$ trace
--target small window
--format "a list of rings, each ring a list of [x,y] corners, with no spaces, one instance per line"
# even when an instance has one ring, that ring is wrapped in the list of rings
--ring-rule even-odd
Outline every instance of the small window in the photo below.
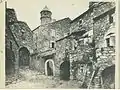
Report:
[[[113,16],[111,15],[109,15],[109,22],[110,24],[113,23]]]
[[[82,22],[81,18],[79,21],[79,24],[83,23]]]
[[[45,12],[44,15],[47,15],[47,12]]]
[[[12,42],[10,40],[10,48],[12,51]]]
[[[111,46],[110,45],[110,38],[108,38],[106,39],[107,47]]]
[[[54,46],[54,42],[52,42],[52,48],[54,48],[55,44]]]
[[[110,46],[113,46],[111,47],[115,46],[115,36],[110,36]]]
[[[115,36],[110,36],[110,37],[106,39],[106,41],[107,47],[111,47],[115,46]]]
[[[74,46],[74,50],[78,49],[77,48],[77,46]]]
[[[55,30],[53,28],[51,31],[51,36],[55,37]]]

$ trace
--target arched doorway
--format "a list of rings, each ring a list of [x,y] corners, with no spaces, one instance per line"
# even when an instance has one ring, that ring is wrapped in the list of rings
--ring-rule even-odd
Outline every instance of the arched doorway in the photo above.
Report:
[[[103,70],[101,74],[102,78],[102,87],[105,89],[114,89],[115,87],[115,65],[108,67]]]
[[[20,67],[29,66],[30,54],[30,53],[26,47],[23,47],[19,49],[19,65]]]
[[[46,61],[45,64],[45,75],[50,76],[55,76],[55,68],[54,61],[51,59],[50,59]]]
[[[66,61],[63,62],[60,66],[60,79],[63,80],[69,80],[70,78],[70,62],[66,60]]]

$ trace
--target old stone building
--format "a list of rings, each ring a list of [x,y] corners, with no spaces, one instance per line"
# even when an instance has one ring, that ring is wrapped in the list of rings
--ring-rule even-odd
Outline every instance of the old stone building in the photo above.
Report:
[[[34,59],[32,65],[33,63],[32,68],[34,68],[47,75],[59,75],[59,68],[61,60],[60,58],[59,60],[57,56],[56,58],[56,52],[58,48],[56,41],[64,37],[69,33],[70,21],[72,21],[68,18],[66,18],[56,21],[52,22],[52,18],[51,15],[52,13],[47,7],[46,5],[45,8],[41,11],[40,15],[41,13],[41,25],[37,27],[37,28],[33,30],[33,38],[35,42],[36,48],[38,54],[36,55],[36,59]],[[63,45],[64,47],[64,43],[62,43]],[[63,50],[62,53],[64,52]]]
[[[11,76],[10,74],[14,75],[15,79],[16,77],[19,73],[19,68],[25,67],[27,66],[28,68],[31,62],[31,56],[33,53],[34,47],[33,38],[33,34],[32,32],[26,23],[21,21],[18,21],[17,18],[16,14],[14,9],[6,8],[6,36],[5,35],[6,39],[5,37],[6,44],[5,42],[6,52],[6,74],[9,78],[5,77],[7,78],[6,81],[11,82],[11,78],[10,76]],[[10,80],[7,79],[10,79]]]
[[[81,80],[82,78],[83,80],[83,82],[91,82],[89,83],[87,83],[88,88],[90,88],[89,85],[92,84],[94,80],[94,84],[98,89],[100,83],[104,86],[100,86],[103,88],[114,88],[115,81],[114,83],[115,77],[114,63],[115,57],[115,3],[113,2],[91,2],[90,5],[89,9],[81,15],[72,21],[71,24],[70,32],[72,33],[74,32],[81,33],[81,36],[79,33],[79,36],[75,35],[73,35],[73,41],[74,49],[73,49],[71,54],[70,55],[71,57],[70,61],[73,62],[71,61],[77,62],[77,65],[75,66],[73,71],[73,76],[74,74],[76,75],[72,77],[74,77]],[[104,77],[108,75],[103,75],[106,73],[110,73],[109,78],[104,79],[106,78]],[[99,78],[98,78],[94,73],[97,72],[100,74]],[[98,82],[97,82],[100,77],[101,78],[102,78],[101,82]],[[108,67],[111,68],[113,69],[111,70],[109,70]],[[108,69],[104,73],[105,68]],[[94,74],[97,77],[95,77],[93,77]],[[83,75],[81,75],[82,73],[83,71]],[[110,87],[110,85],[114,85],[112,86]],[[74,69],[76,68],[77,66],[77,69]],[[102,71],[103,69],[103,73]],[[109,36],[106,36],[107,35]],[[110,66],[112,67],[109,67]],[[96,79],[97,78],[97,81]]]
[[[67,80],[71,79],[72,80],[77,80],[80,85],[81,88],[115,88],[115,52],[115,7],[116,9],[115,4],[114,2],[90,2],[89,5],[89,9],[74,19],[72,21],[69,17],[56,21],[55,22],[52,18],[52,13],[48,8],[46,5],[40,13],[41,17],[40,16],[41,23],[39,26],[32,31],[30,29],[26,23],[18,20],[17,19],[14,9],[6,9],[6,65],[6,74],[9,73],[13,74],[12,73],[19,70],[19,68],[27,68],[38,71],[40,74],[50,76],[58,76],[61,78],[59,79]],[[9,56],[7,55],[10,54]]]
[[[93,85],[93,81],[96,82],[96,78],[101,77],[98,75],[94,73],[99,72],[101,76],[102,70],[103,70],[108,67],[112,65],[113,65],[114,68],[115,52],[115,42],[112,41],[115,41],[115,30],[111,29],[111,28],[115,26],[114,22],[115,18],[112,17],[115,16],[115,3],[113,2],[90,2],[89,9],[79,16],[78,17],[71,21],[68,17],[65,21],[69,20],[67,21],[69,22],[64,22],[64,18],[63,20],[59,20],[55,22],[51,22],[51,15],[52,13],[46,7],[44,8],[41,14],[41,25],[34,30],[33,29],[34,37],[34,41],[36,41],[36,49],[38,49],[39,53],[37,57],[41,59],[40,61],[39,59],[39,65],[42,61],[43,69],[42,71],[48,75],[48,70],[46,70],[46,65],[47,59],[51,61],[54,65],[51,68],[53,69],[52,72],[53,73],[57,75],[63,75],[68,74],[68,78],[72,79],[76,79],[83,82],[83,84],[82,82],[84,88],[90,88],[92,83],[93,86],[98,86],[94,83]],[[110,47],[105,46],[105,42],[107,46],[108,45],[112,44],[114,46]],[[108,52],[108,54],[104,54],[103,52]],[[113,81],[111,82],[115,83],[112,77],[113,75],[111,77]],[[101,64],[105,68],[103,69],[101,66]],[[84,85],[85,81],[88,84]],[[45,21],[44,23],[43,21],[43,16]],[[50,47],[54,48],[53,51]],[[62,24],[58,23],[62,21]],[[106,65],[104,60],[106,60]],[[45,47],[43,49],[42,45],[43,46]],[[52,57],[51,53],[52,54],[54,55]],[[48,64],[47,69],[49,68]],[[100,76],[103,78],[105,77]],[[102,52],[99,51],[103,50],[102,51]],[[66,71],[63,70],[67,69],[66,70]],[[109,41],[108,39],[109,36]],[[40,67],[41,69],[41,64]]]
[[[59,67],[67,68],[63,66],[64,60],[64,59],[69,61],[67,65],[69,66],[68,72],[70,75],[70,79],[75,79],[83,82],[82,85],[83,88],[96,88],[100,87],[105,88],[114,88],[114,79],[115,73],[114,67],[115,53],[115,32],[114,34],[115,31],[116,30],[111,28],[115,28],[115,3],[113,2],[94,2],[90,3],[89,9],[79,16],[70,22],[70,30],[68,34],[64,37],[56,41],[56,62],[60,61],[62,63],[58,64],[57,64],[60,69],[59,71],[60,73],[62,69]],[[112,72],[109,77],[110,78],[102,79],[105,78],[105,73],[109,73]],[[99,50],[103,50],[105,52],[109,52],[105,54]],[[111,69],[112,67],[112,71],[108,69],[109,65]],[[102,85],[103,83],[103,87],[98,85]],[[108,41],[108,37],[110,38]],[[62,75],[64,72],[63,70]],[[112,46],[112,47],[110,46],[111,44]],[[66,50],[67,52],[67,53],[65,52]],[[109,80],[109,82],[106,81]],[[113,85],[113,86],[109,86],[112,85]],[[113,17],[114,15],[114,19]],[[110,33],[110,37],[109,35]],[[70,66],[69,64],[70,62]]]
[[[116,32],[115,25],[115,19],[116,21],[115,14],[115,7],[111,7],[110,9],[103,13],[93,19],[94,21],[94,34],[95,42],[96,54],[97,62],[97,66],[100,67],[99,73],[102,78],[102,81],[101,82],[104,88],[111,88],[113,87],[115,83],[115,78],[114,80],[115,76],[115,30]]]

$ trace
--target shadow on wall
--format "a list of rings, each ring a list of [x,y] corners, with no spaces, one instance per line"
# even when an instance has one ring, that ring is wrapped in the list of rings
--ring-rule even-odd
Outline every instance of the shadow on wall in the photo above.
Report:
[[[102,80],[103,88],[106,89],[114,89],[115,87],[115,65],[108,67],[102,71],[101,76],[102,76]]]
[[[11,50],[6,48],[6,58],[5,65],[6,63],[5,67],[6,65],[5,69],[6,71],[6,75],[9,75],[14,74],[15,69],[14,71],[14,69],[15,65],[14,67],[15,57],[14,52]]]
[[[70,78],[70,62],[68,61],[64,61],[60,66],[60,79],[63,80],[69,80]]]
[[[19,54],[19,65],[20,67],[29,66],[30,54],[30,53],[26,47],[22,47],[21,49],[20,47]]]
[[[13,77],[14,79],[15,71],[15,57],[14,53],[11,49],[7,48],[4,50],[6,51],[5,54],[5,72],[6,78],[5,76],[6,80],[6,83],[5,84],[7,85],[13,82],[14,81]]]

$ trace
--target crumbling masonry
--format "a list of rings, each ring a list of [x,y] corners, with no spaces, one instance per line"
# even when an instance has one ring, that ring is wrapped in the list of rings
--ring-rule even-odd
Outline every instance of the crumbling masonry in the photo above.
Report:
[[[15,79],[19,78],[19,68],[29,68],[33,70],[36,70],[43,74],[51,76],[58,76],[61,78],[59,79],[67,80],[71,79],[76,80],[80,83],[81,88],[115,88],[115,32],[115,3],[113,2],[90,2],[89,5],[89,9],[79,16],[72,20],[70,18],[66,18],[56,21],[52,19],[52,12],[45,5],[45,8],[40,12],[41,16],[41,25],[36,28],[32,31],[25,22],[19,21],[17,19],[14,9],[11,9],[7,8],[6,11],[6,67],[6,73],[7,77],[6,81],[8,81],[9,77],[14,75]]]

